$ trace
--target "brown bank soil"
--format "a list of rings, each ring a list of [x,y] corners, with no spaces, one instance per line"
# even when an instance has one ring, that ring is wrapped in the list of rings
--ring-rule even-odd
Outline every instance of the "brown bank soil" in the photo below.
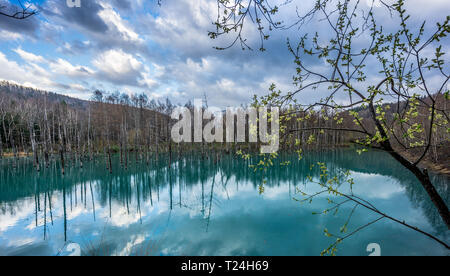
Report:
[[[33,155],[31,154],[30,154],[23,152],[21,152],[17,154],[19,155],[17,156],[22,157],[28,157]],[[3,157],[8,158],[14,157],[14,153],[3,153]]]
[[[439,174],[450,176],[450,156],[445,157],[441,157],[442,163],[437,163],[430,160],[429,158],[425,158],[425,159],[421,161],[420,166],[427,169],[431,172],[433,172]],[[411,154],[412,153],[405,152],[400,153],[409,160],[413,160],[418,158],[419,157]]]

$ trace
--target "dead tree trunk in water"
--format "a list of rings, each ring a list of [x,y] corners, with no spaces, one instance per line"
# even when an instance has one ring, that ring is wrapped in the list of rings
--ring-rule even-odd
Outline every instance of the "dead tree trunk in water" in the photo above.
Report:
[[[172,141],[170,137],[170,117],[168,117],[167,120],[167,125],[166,123],[167,130],[166,132],[168,145],[169,157],[169,168],[171,168],[172,156]]]
[[[44,100],[44,120],[43,124],[44,134],[44,153],[45,165],[47,169],[49,166],[49,148],[51,144],[52,135],[48,118],[47,107],[47,95],[46,93]]]
[[[127,128],[126,119],[125,117],[123,128],[123,139],[124,155],[125,159],[124,162],[125,168],[127,171],[128,167],[128,154],[127,139],[128,135],[127,134]]]
[[[60,144],[60,153],[61,169],[62,175],[65,175],[65,161],[64,157],[65,153],[65,142],[63,137],[62,136],[61,131],[61,127],[59,124],[58,131],[59,138]]]
[[[91,104],[89,104],[88,117],[88,128],[87,132],[88,148],[90,161],[92,161],[93,157],[92,152],[91,137]]]
[[[30,139],[33,153],[34,157],[34,161],[36,170],[39,172],[40,170],[39,158],[37,145],[36,144],[36,139],[35,135],[34,126],[32,122],[30,122],[29,125]]]
[[[110,174],[112,174],[112,163],[111,154],[111,150],[109,147],[108,151],[108,155],[109,169]]]
[[[160,137],[159,136],[159,131],[160,131],[158,123],[158,117],[156,111],[155,113],[155,136],[156,152],[156,161],[158,161],[159,157],[159,141]]]

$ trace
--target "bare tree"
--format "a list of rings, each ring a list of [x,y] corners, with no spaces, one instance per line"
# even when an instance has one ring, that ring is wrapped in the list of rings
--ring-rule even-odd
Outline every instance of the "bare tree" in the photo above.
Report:
[[[21,20],[26,19],[37,14],[39,12],[35,9],[33,9],[33,5],[31,4],[24,5],[21,0],[16,1],[18,2],[19,6],[13,5],[5,6],[7,5],[1,5],[0,3],[0,14],[1,16],[5,16],[14,19]]]

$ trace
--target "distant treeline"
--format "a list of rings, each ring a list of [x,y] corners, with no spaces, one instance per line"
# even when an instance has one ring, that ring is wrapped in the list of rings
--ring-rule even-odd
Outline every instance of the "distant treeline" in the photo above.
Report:
[[[63,162],[69,159],[82,167],[84,162],[92,159],[94,155],[101,155],[106,158],[109,170],[113,169],[111,154],[120,152],[120,164],[127,169],[130,160],[149,163],[150,158],[157,159],[160,153],[168,153],[170,158],[173,152],[180,152],[197,149],[203,158],[208,157],[213,149],[219,148],[223,152],[229,153],[244,148],[256,151],[261,147],[258,143],[251,144],[221,143],[215,145],[202,143],[173,144],[171,140],[171,126],[175,123],[169,117],[176,106],[167,99],[163,102],[151,100],[144,94],[107,93],[97,90],[93,92],[90,101],[85,101],[44,91],[29,88],[3,81],[0,85],[0,158],[9,155],[17,158],[22,154],[32,155],[37,169],[43,164],[48,167],[51,160],[57,159]],[[370,131],[374,131],[375,127],[366,108],[337,111],[331,108],[304,111],[294,106],[292,110],[281,110],[282,114],[290,114],[289,119],[281,122],[287,131],[281,137],[281,150],[290,151],[302,149],[339,147],[354,142],[362,144],[365,138],[364,133],[341,131],[345,129],[355,129],[355,111],[359,115],[365,128]],[[448,163],[450,134],[448,129],[436,128],[434,137],[433,146],[426,159],[435,163]],[[394,115],[409,108],[409,103],[401,102],[397,104],[384,104],[387,122],[394,119]],[[414,121],[407,122],[408,125],[421,124],[427,127],[429,113],[425,105],[419,105]],[[393,142],[403,145],[410,145],[409,137],[399,137]],[[438,109],[448,110],[446,99],[437,99]],[[190,102],[184,105],[193,111],[193,106]],[[425,97],[418,102],[426,102]]]
[[[258,144],[242,144],[238,145],[227,143],[216,145],[202,143],[196,144],[173,145],[170,138],[171,126],[175,122],[169,118],[175,106],[167,98],[164,102],[151,100],[144,94],[129,95],[124,93],[106,93],[98,90],[94,91],[90,101],[85,101],[44,91],[29,88],[6,82],[0,82],[0,157],[6,154],[18,158],[21,154],[34,155],[34,162],[38,169],[43,162],[47,167],[52,157],[63,161],[70,158],[83,165],[83,160],[92,159],[94,155],[103,154],[106,158],[110,158],[111,153],[120,153],[120,161],[126,168],[131,159],[148,162],[150,157],[157,158],[160,153],[178,151],[186,149],[199,148],[204,158],[213,147],[220,147],[225,151],[229,153],[239,147],[246,147],[256,150],[260,148]],[[342,144],[350,139],[337,131],[334,136],[328,132],[317,139],[316,147]],[[327,124],[333,125],[332,121],[328,121],[319,114],[303,122],[302,125]],[[291,149],[295,141],[290,142],[291,137],[284,137],[283,149]],[[306,143],[311,133],[305,131],[295,136]],[[193,106],[190,102],[184,105],[193,111]],[[310,131],[315,133],[319,136],[319,131]],[[113,165],[108,164],[110,170]],[[250,134],[246,132],[247,139]]]
[[[4,81],[0,85],[0,156],[4,156],[7,152],[16,157],[23,153],[27,154],[34,153],[36,166],[41,162],[38,157],[42,156],[47,167],[53,154],[61,154],[61,160],[67,154],[81,163],[84,158],[92,159],[93,155],[101,153],[121,152],[121,161],[126,165],[129,158],[128,153],[132,151],[141,152],[139,158],[143,158],[142,154],[151,150],[157,152],[161,150],[160,145],[167,144],[169,136],[169,115],[174,106],[167,100],[163,102],[149,101],[145,94],[131,96],[121,93],[106,94],[98,90],[93,93],[91,101],[85,101],[16,85]]]

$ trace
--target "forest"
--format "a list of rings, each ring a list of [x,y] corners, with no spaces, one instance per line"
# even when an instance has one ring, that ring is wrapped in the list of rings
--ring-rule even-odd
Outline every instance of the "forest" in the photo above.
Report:
[[[51,160],[71,159],[80,165],[98,155],[108,158],[111,154],[120,153],[120,162],[125,168],[131,160],[149,163],[149,158],[173,151],[187,151],[198,147],[207,158],[206,151],[215,148],[226,153],[246,148],[256,152],[258,147],[249,143],[224,143],[220,145],[173,144],[170,138],[171,127],[174,123],[171,114],[176,106],[167,99],[163,102],[149,99],[145,94],[106,93],[98,90],[93,91],[90,102],[21,86],[4,81],[0,84],[0,139],[0,152],[2,157],[9,156],[17,158],[21,156],[32,156],[37,170],[42,166],[48,167]],[[282,150],[287,151],[297,150],[300,143],[302,150],[312,149],[341,147],[353,144],[363,144],[364,136],[361,127],[361,133],[340,131],[339,129],[350,129],[354,123],[356,114],[366,128],[372,130],[376,127],[371,123],[368,109],[360,107],[340,112],[327,107],[317,110],[300,112],[283,124],[287,130],[283,137]],[[449,155],[450,133],[444,122],[441,127],[437,128],[434,137],[433,146],[426,159],[432,168],[446,172],[450,167],[446,159]],[[408,125],[426,125],[428,119],[424,114],[428,99],[423,98],[417,109],[419,115]],[[387,116],[391,121],[398,110],[405,112],[409,109],[404,102],[399,104],[384,104],[383,109],[388,110]],[[442,94],[437,99],[439,109],[448,112],[447,101]],[[403,137],[405,143],[412,143],[413,138]],[[194,106],[189,102],[185,105],[193,112]],[[282,114],[290,114],[293,110],[285,109]],[[416,150],[410,153],[415,156],[420,153]]]

